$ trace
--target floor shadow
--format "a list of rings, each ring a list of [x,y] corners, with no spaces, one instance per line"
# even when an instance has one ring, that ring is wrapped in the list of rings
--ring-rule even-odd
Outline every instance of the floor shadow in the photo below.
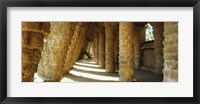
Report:
[[[163,75],[157,74],[156,74],[152,72],[141,70],[135,70],[135,72],[134,76],[138,83],[139,82],[163,82]]]

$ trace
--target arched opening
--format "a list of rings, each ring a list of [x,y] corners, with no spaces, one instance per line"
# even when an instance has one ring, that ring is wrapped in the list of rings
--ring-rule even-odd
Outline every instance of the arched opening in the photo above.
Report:
[[[153,26],[149,23],[148,22],[145,26],[145,39],[146,43],[148,41],[154,41],[153,28]]]

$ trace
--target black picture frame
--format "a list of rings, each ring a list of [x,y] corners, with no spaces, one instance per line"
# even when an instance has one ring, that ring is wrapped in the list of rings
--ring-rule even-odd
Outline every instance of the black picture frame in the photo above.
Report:
[[[101,104],[99,103],[110,104],[134,104],[132,103],[146,104],[199,104],[199,96],[200,92],[199,89],[200,85],[199,61],[200,57],[199,54],[200,50],[199,46],[200,42],[200,0],[0,0],[0,14],[1,12],[0,19],[0,102],[3,104],[42,104],[46,103],[51,104],[63,103],[72,104],[86,103],[91,104],[96,103]],[[44,97],[43,98],[39,97],[7,97],[7,40],[7,7],[193,7],[193,26],[194,24],[193,33],[193,82],[193,97],[127,97],[110,97],[106,98],[106,97],[95,97],[86,98],[82,97],[58,98],[54,97],[50,98]]]

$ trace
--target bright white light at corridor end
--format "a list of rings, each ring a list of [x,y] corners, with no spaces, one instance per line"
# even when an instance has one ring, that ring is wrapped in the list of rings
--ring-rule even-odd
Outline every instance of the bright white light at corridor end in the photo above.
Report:
[[[44,39],[44,43],[48,40]]]
[[[93,67],[97,67],[98,69],[99,65],[89,64],[85,63],[75,62],[76,65],[80,65],[87,66],[91,67],[89,66]]]

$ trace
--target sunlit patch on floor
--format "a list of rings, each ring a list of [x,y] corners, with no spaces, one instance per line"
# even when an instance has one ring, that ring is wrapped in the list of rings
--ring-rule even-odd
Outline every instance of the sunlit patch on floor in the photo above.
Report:
[[[83,63],[79,62],[75,62],[76,65],[81,65],[91,67],[89,66],[99,68],[99,65],[91,64]]]
[[[62,80],[62,82],[73,82],[70,80],[73,80],[74,82],[78,81],[76,82],[115,82],[119,81],[118,73],[111,73],[113,74],[107,73],[105,69],[99,67],[99,65],[95,64],[96,63],[91,60],[87,60],[89,61],[79,61],[74,64],[76,65],[73,65],[73,69],[69,72],[69,74],[65,76]],[[68,81],[69,79],[70,81]]]
[[[119,80],[119,76],[118,72],[112,73],[107,73],[105,69],[104,68],[100,68],[93,60],[78,60],[73,66],[73,67],[69,73],[62,78],[60,82],[118,82]],[[134,73],[135,79],[132,80],[135,82],[162,82],[162,75],[158,75],[154,73],[146,71],[140,70],[135,70],[135,75]],[[35,72],[34,77],[34,82],[42,82],[45,80],[42,80]]]

